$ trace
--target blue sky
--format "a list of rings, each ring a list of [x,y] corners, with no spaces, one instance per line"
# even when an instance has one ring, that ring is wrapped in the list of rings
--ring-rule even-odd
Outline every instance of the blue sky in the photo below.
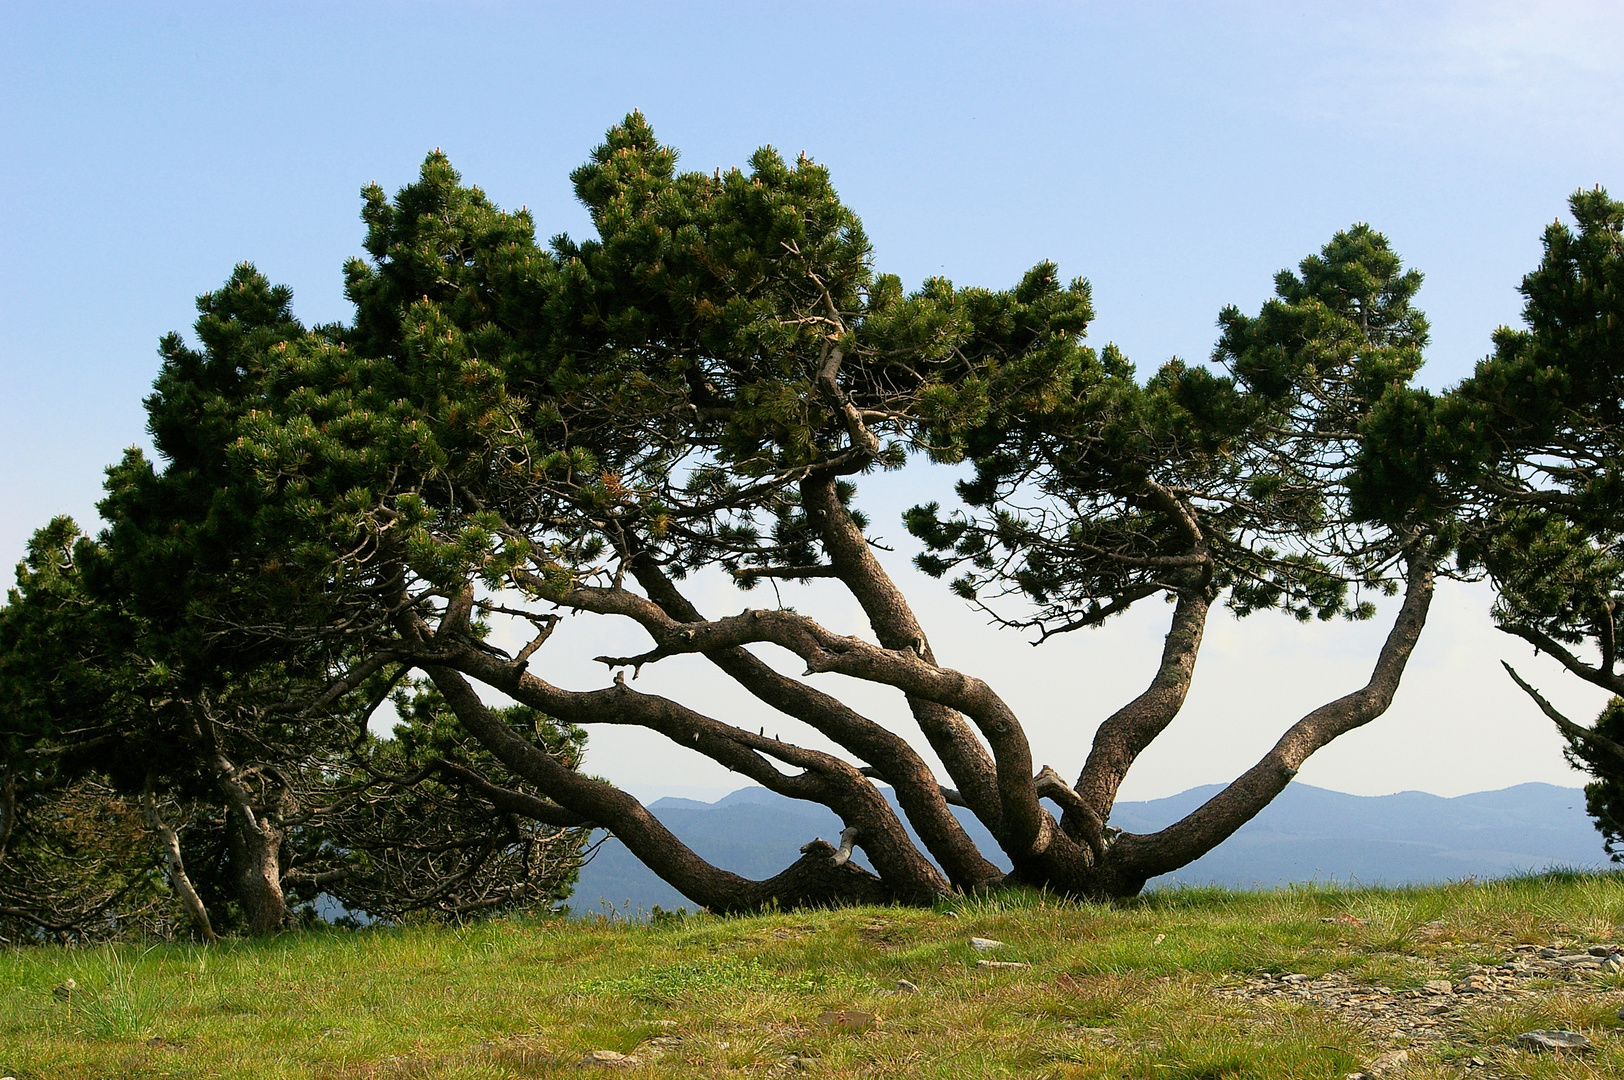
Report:
[[[338,269],[360,246],[359,187],[370,180],[398,188],[434,146],[503,205],[530,205],[543,233],[587,231],[566,176],[618,117],[639,107],[693,169],[739,164],[761,143],[822,160],[871,233],[878,265],[914,284],[929,274],[1000,287],[1043,258],[1093,282],[1099,316],[1090,337],[1116,341],[1146,371],[1172,355],[1204,359],[1223,303],[1257,306],[1273,277],[1354,221],[1372,222],[1428,280],[1418,300],[1435,324],[1426,382],[1441,387],[1469,371],[1495,326],[1518,318],[1517,280],[1538,260],[1540,232],[1578,186],[1624,186],[1624,5],[1515,3],[957,3],[681,4],[331,3],[327,4],[0,5],[0,549],[13,560],[31,531],[57,512],[93,520],[102,467],[145,438],[140,401],[155,373],[157,336],[191,324],[193,299],[246,259],[291,287],[307,322],[347,318]],[[1418,770],[1411,785],[1447,793],[1529,778],[1570,782],[1550,737],[1490,672],[1483,702],[1509,733],[1475,737],[1507,760],[1456,774]],[[1481,616],[1482,596],[1464,596],[1440,657],[1501,647]],[[1346,790],[1383,790],[1369,771],[1396,751],[1385,743],[1313,782]],[[1222,777],[1171,762],[1134,798]],[[1344,647],[1266,627],[1254,632],[1325,657]],[[1149,625],[1117,635],[1140,651],[1160,632]],[[1212,715],[1245,726],[1248,709],[1215,701]],[[1349,638],[1348,679],[1366,662],[1361,639]],[[1431,754],[1421,736],[1399,748]],[[1278,734],[1290,716],[1257,728]]]

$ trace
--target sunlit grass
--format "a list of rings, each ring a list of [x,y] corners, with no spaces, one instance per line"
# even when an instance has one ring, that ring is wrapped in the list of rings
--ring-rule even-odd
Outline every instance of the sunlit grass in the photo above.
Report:
[[[1564,874],[1408,890],[1308,887],[1250,895],[1195,888],[1157,893],[1120,905],[1075,903],[1034,891],[1006,891],[925,909],[867,908],[730,918],[694,917],[651,925],[615,921],[507,920],[446,929],[424,926],[289,934],[270,941],[86,949],[38,948],[0,953],[0,1077],[498,1078],[575,1076],[587,1051],[611,1050],[641,1058],[628,1076],[1030,1077],[1341,1078],[1388,1047],[1311,1003],[1231,998],[1214,992],[1260,973],[1339,973],[1401,992],[1444,970],[1504,957],[1517,943],[1612,941],[1624,934],[1624,877]],[[1564,1077],[1624,1075],[1624,1035],[1615,1016],[1624,988],[1614,976],[1519,998],[1515,1008],[1470,1011],[1460,1040],[1410,1064],[1406,1077],[1452,1076],[1473,1053],[1493,1055],[1509,1075]],[[1515,1049],[1516,1035],[1533,1027],[1571,1027],[1588,1032],[1600,1048],[1587,1058],[1550,1059]],[[838,1031],[819,1022],[821,1013],[841,1008],[875,1015],[865,1031]],[[994,956],[1028,968],[981,970],[972,935],[1004,941]],[[52,991],[69,978],[78,988],[63,998]],[[919,993],[896,992],[898,978],[917,984]]]

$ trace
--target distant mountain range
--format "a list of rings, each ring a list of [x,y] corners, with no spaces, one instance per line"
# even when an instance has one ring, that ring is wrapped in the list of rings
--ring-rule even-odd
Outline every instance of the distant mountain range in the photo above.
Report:
[[[1149,888],[1214,884],[1235,888],[1267,888],[1308,881],[1398,885],[1501,876],[1551,868],[1597,868],[1608,864],[1602,842],[1584,808],[1583,790],[1535,783],[1448,799],[1415,791],[1377,797],[1356,796],[1293,783],[1261,813],[1216,850],[1180,871],[1151,880]],[[749,878],[769,877],[794,861],[801,845],[818,836],[833,841],[841,829],[837,816],[820,805],[785,798],[758,787],[749,786],[712,803],[676,798],[660,799],[649,806],[659,819],[702,857]],[[579,915],[613,906],[631,913],[693,905],[610,839],[584,870],[570,904]],[[1131,832],[1152,832],[1177,820],[1221,789],[1211,784],[1160,800],[1118,803],[1110,823]],[[958,811],[966,829],[991,859],[1008,867],[988,833],[968,812]]]

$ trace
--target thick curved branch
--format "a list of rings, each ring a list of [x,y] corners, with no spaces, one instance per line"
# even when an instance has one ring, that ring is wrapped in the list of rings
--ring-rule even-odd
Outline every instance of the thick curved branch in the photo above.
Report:
[[[1256,765],[1182,820],[1157,833],[1145,835],[1123,834],[1109,850],[1107,861],[1118,873],[1141,881],[1187,864],[1221,843],[1265,807],[1289,783],[1309,755],[1336,738],[1379,717],[1389,707],[1403,671],[1422,632],[1434,590],[1434,565],[1425,555],[1413,556],[1406,595],[1365,687],[1318,708],[1294,724]]]
[[[669,699],[637,693],[622,682],[601,691],[567,692],[526,674],[506,685],[491,683],[516,699],[573,723],[635,724],[660,732],[677,744],[704,754],[777,793],[794,798],[820,802],[862,830],[862,845],[882,878],[900,895],[935,896],[947,891],[939,872],[917,851],[891,807],[855,767],[831,755],[788,743],[707,717]],[[477,653],[463,659],[492,675],[512,668],[498,664],[493,672]],[[772,757],[803,770],[797,775],[783,775],[765,758]]]
[[[425,670],[463,726],[512,771],[530,781],[563,806],[608,828],[638,859],[691,900],[718,912],[755,910],[774,901],[788,906],[803,903],[826,903],[842,899],[860,902],[896,897],[883,881],[850,864],[835,866],[833,847],[810,845],[803,858],[777,877],[759,883],[718,868],[696,855],[633,797],[602,781],[587,777],[558,763],[488,711],[459,670],[432,665]]]
[[[1179,594],[1158,669],[1147,690],[1111,715],[1097,730],[1087,762],[1075,786],[1083,807],[1075,825],[1068,815],[1062,825],[1095,848],[1113,806],[1117,790],[1135,760],[1177,715],[1187,695],[1211,604],[1206,588],[1190,588]]]
[[[862,831],[862,845],[888,887],[899,897],[937,896],[948,887],[938,871],[916,850],[892,809],[854,767],[837,758],[717,721],[669,699],[635,692],[618,677],[614,686],[600,691],[570,692],[547,684],[511,662],[496,658],[456,637],[444,644],[419,621],[404,628],[436,657],[434,663],[453,668],[542,711],[572,723],[636,724],[662,733],[680,745],[696,750],[778,793],[824,803]],[[659,611],[651,602],[620,589],[585,590],[581,601],[595,600],[651,617]],[[796,775],[781,774],[766,758],[775,758],[804,771]],[[584,812],[544,788],[544,792],[577,813]]]
[[[839,497],[834,476],[816,475],[803,480],[800,486],[803,508],[818,529],[827,555],[843,583],[862,607],[879,643],[890,650],[912,647],[925,662],[935,660],[924,632],[903,594],[880,565]],[[921,730],[972,809],[994,834],[1002,836],[1003,799],[999,784],[999,771],[968,724],[952,709],[934,701],[910,698],[909,706]],[[1010,800],[1020,808],[1017,817],[1028,818],[1036,812],[1036,794],[1013,791]],[[1030,759],[1015,782],[1030,784]]]
[[[984,886],[1002,877],[1002,870],[984,858],[952,812],[931,768],[905,740],[831,696],[778,672],[740,646],[705,653],[709,660],[762,702],[810,726],[865,761],[882,763],[883,773],[862,769],[863,775],[877,775],[892,785],[902,808],[929,853],[936,859],[956,887],[967,890]],[[656,640],[683,630],[676,622],[704,622],[702,615],[648,557],[637,557],[631,563],[634,576],[658,607],[664,619],[642,622]]]
[[[757,609],[736,616],[682,628],[659,641],[656,648],[638,656],[597,658],[608,665],[637,667],[670,655],[705,652],[763,642],[778,644],[803,658],[811,672],[831,672],[894,686],[912,698],[932,702],[972,717],[994,750],[1003,823],[1000,839],[1013,859],[1041,852],[1049,840],[1048,815],[1039,808],[1032,778],[1030,748],[1015,714],[983,681],[920,659],[910,647],[899,652],[875,646],[858,638],[832,634],[811,619],[792,612]],[[616,605],[633,606],[626,600],[615,598]],[[1010,780],[1012,772],[1020,776],[1021,782]]]

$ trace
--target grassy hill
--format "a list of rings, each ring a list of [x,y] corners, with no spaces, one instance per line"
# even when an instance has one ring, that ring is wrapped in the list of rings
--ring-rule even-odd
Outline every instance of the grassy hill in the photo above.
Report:
[[[1403,1077],[1624,1077],[1624,978],[1600,952],[1624,936],[1624,876],[1562,875],[1404,890],[1308,888],[1256,893],[1168,889],[1123,905],[1081,905],[1014,891],[931,910],[877,908],[632,922],[599,920],[496,921],[449,929],[425,926],[297,933],[262,942],[88,949],[36,948],[0,952],[0,1077],[39,1078],[242,1077],[335,1079],[573,1077],[601,1067],[632,1077],[1136,1077],[1178,1080],[1338,1078],[1405,1051]],[[1520,1033],[1556,1027],[1581,1031],[1596,1045],[1590,1053],[1554,1055],[1520,1047]],[[972,937],[1003,942],[979,952]]]

